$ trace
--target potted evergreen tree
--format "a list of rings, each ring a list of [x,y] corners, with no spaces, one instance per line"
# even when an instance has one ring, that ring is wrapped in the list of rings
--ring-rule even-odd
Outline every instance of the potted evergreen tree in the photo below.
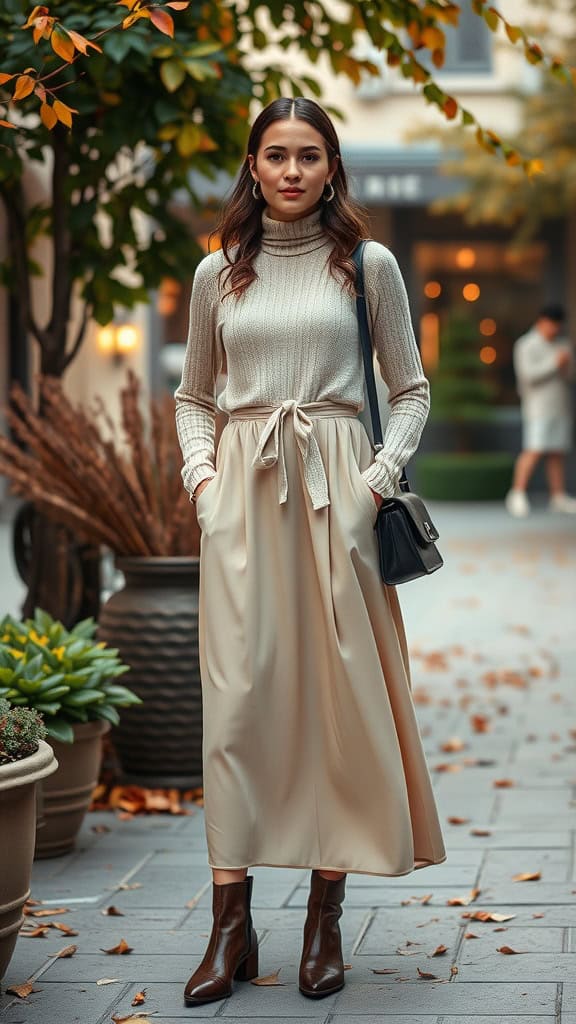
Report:
[[[503,498],[510,484],[513,458],[509,453],[490,450],[487,445],[487,426],[496,418],[493,402],[495,389],[486,366],[479,358],[479,336],[475,324],[462,314],[455,313],[448,321],[442,334],[438,367],[430,373],[431,396],[430,433],[436,433],[435,451],[418,454],[415,464],[416,488],[426,498],[442,500],[495,500]]]
[[[10,837],[10,841],[0,842],[0,981],[4,976],[15,947],[18,934],[24,919],[23,908],[30,894],[30,883],[36,832],[36,787],[41,780],[45,780],[56,771],[58,764],[52,748],[45,740],[46,728],[39,713],[32,708],[12,707],[6,699],[0,698],[0,816],[3,837]],[[0,680],[5,669],[0,668]]]

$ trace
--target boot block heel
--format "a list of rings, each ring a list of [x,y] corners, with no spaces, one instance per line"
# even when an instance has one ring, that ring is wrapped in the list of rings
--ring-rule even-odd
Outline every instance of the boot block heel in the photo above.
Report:
[[[253,932],[250,951],[247,956],[238,967],[234,975],[234,979],[240,981],[250,981],[258,976],[259,959],[258,950],[258,943],[256,933]]]

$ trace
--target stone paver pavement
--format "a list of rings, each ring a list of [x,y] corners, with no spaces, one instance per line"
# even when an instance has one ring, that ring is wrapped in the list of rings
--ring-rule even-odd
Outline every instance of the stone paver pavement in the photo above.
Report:
[[[436,506],[432,510],[441,531],[445,568],[433,578],[408,584],[400,592],[412,654],[414,696],[448,848],[447,862],[394,880],[349,874],[343,922],[347,983],[342,993],[323,1001],[309,1001],[298,993],[296,982],[309,872],[255,867],[254,917],[260,940],[260,974],[280,971],[278,987],[237,984],[231,999],[194,1010],[182,1006],[182,986],[203,952],[210,927],[210,890],[201,809],[186,817],[120,820],[105,812],[88,816],[77,851],[67,857],[35,863],[32,894],[50,906],[70,909],[60,918],[79,932],[73,939],[51,931],[46,939],[20,938],[4,986],[35,978],[35,992],[24,1002],[6,993],[0,998],[1,1024],[100,1024],[129,1015],[134,994],[145,988],[150,1021],[173,1024],[185,1019],[270,1022],[355,1024],[499,1024],[508,1020],[524,1024],[576,1024],[576,865],[574,857],[576,763],[576,697],[574,693],[576,641],[576,522],[538,510],[526,523],[508,520],[498,506]],[[129,956],[107,956],[103,951],[124,939],[134,948]],[[509,921],[481,921],[470,916],[479,911],[507,915]],[[58,950],[72,941],[79,947],[73,958],[57,959]],[[113,903],[125,916],[105,917],[102,911]],[[513,881],[519,873],[539,873],[538,881]],[[105,823],[110,832],[93,831]]]

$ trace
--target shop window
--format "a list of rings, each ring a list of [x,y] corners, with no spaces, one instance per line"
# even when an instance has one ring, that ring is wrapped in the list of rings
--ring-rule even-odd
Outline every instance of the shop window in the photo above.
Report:
[[[495,241],[463,241],[419,242],[413,248],[413,263],[416,273],[416,304],[422,360],[426,372],[434,373],[441,359],[443,339],[455,320],[464,333],[472,355],[486,370],[494,386],[494,402],[500,405],[515,405],[517,398],[512,362],[512,348],[515,340],[530,327],[545,296],[546,267],[550,258],[549,247],[544,242],[534,242],[520,249]]]

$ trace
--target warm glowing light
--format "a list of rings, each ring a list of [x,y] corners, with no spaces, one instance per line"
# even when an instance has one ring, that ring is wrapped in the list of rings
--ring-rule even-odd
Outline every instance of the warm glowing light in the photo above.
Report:
[[[97,330],[97,346],[103,354],[112,356],[115,362],[121,360],[124,355],[133,351],[138,347],[140,340],[139,328],[132,324],[111,324]]]
[[[477,301],[480,296],[480,289],[478,285],[474,283],[469,283],[464,286],[462,292],[463,296],[466,301],[471,302]]]
[[[494,363],[496,360],[497,354],[496,349],[492,346],[483,346],[480,351],[480,359],[483,363],[488,365]]]
[[[479,327],[480,332],[483,336],[487,337],[491,337],[496,333],[497,329],[497,325],[495,320],[491,318],[485,318],[481,320]]]
[[[441,294],[442,291],[442,287],[440,283],[436,281],[428,281],[424,287],[424,293],[427,298],[434,299],[438,298]]]
[[[120,353],[125,353],[133,350],[137,347],[138,341],[138,329],[132,325],[123,325],[117,328],[117,351]]]
[[[435,369],[438,365],[439,353],[439,316],[435,313],[428,313],[421,317],[420,324],[420,344],[422,363],[425,370],[430,371]]]
[[[463,269],[469,269],[475,266],[476,262],[476,254],[472,248],[461,248],[456,255],[456,262],[458,266]]]
[[[113,325],[109,325],[104,327],[100,327],[97,332],[97,345],[102,353],[107,354],[114,352],[115,348],[115,329]]]

